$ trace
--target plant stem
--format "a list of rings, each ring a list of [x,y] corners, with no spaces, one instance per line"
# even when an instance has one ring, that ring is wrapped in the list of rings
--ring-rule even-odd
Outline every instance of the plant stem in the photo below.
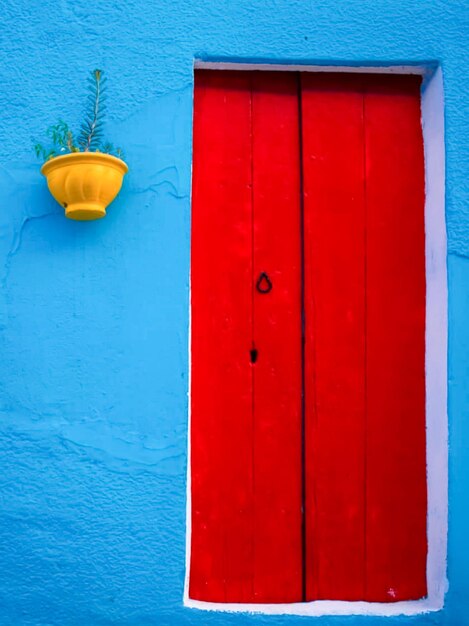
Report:
[[[99,111],[100,89],[100,82],[101,74],[100,70],[95,70],[94,75],[96,83],[96,90],[94,106],[94,114],[90,132],[88,135],[87,142],[85,149],[85,151],[89,151],[92,139],[96,126],[98,118]]]

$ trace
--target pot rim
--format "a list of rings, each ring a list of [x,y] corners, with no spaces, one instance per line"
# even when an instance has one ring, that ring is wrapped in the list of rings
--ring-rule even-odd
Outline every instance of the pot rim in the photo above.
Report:
[[[54,157],[44,163],[41,168],[41,172],[45,177],[54,170],[66,166],[76,163],[96,164],[109,166],[114,168],[121,172],[124,176],[128,171],[128,166],[122,159],[106,153],[96,152],[74,152]]]

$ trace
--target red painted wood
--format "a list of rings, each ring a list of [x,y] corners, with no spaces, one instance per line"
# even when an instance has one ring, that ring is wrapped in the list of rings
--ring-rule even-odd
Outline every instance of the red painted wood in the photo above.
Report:
[[[365,228],[363,122],[363,97],[356,76],[303,74],[302,81],[305,253],[306,362],[306,385],[307,599],[330,599],[353,600],[364,599],[364,527],[365,355]]]
[[[426,596],[426,551],[425,384],[424,356],[425,352],[424,176],[419,90],[420,79],[415,77],[368,78],[365,101],[366,140],[367,265],[367,462],[366,483],[367,505],[366,528],[367,580],[366,599],[376,601],[395,601]]]
[[[301,601],[302,547],[301,540],[301,349],[299,145],[297,83],[295,74],[255,73],[252,78],[253,156],[254,284],[262,272],[266,272],[272,282],[272,290],[265,295],[254,290],[254,340],[259,358],[253,367],[254,407],[254,440],[253,444],[255,529],[254,602],[288,602]]]
[[[302,105],[304,136],[305,215],[307,426],[307,562],[309,598],[393,601],[425,596],[426,528],[424,348],[425,307],[423,155],[417,78],[380,78],[304,76]]]
[[[251,181],[250,77],[246,74],[226,74],[215,72],[197,72],[195,86],[192,221],[191,310],[192,319],[191,428],[192,527],[190,587],[190,598],[220,602],[248,602],[252,600],[253,580],[253,530],[254,518],[252,444],[252,377],[248,354],[252,334]]]
[[[426,521],[424,353],[425,299],[422,142],[417,78],[301,75],[304,190],[306,445],[307,599],[392,601],[415,598],[425,595]],[[192,249],[192,375],[191,412],[192,528],[190,598],[221,602],[288,602],[301,600],[301,311],[299,117],[294,74],[197,72],[195,93]],[[260,272],[267,272],[273,287],[269,294],[259,294],[254,286]],[[250,363],[249,350],[257,349],[257,363]]]
[[[192,250],[192,429],[192,535],[190,597],[203,600],[231,602],[288,602],[301,600],[301,441],[300,388],[301,381],[300,328],[298,114],[295,77],[284,80],[278,75],[215,73],[197,73],[195,97]],[[274,286],[269,294],[260,294],[254,286],[261,271],[267,272]],[[257,363],[250,363],[250,350],[258,350]]]

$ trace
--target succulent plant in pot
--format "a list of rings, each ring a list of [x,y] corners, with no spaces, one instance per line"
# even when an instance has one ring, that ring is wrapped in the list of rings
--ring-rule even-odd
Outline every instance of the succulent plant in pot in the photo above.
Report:
[[[95,69],[89,80],[89,101],[87,114],[76,137],[67,124],[61,120],[47,131],[50,145],[36,143],[34,147],[37,157],[45,161],[40,170],[46,178],[49,189],[54,198],[64,207],[66,217],[77,220],[92,220],[106,216],[106,208],[119,193],[124,177],[128,170],[120,148],[115,149],[109,142],[103,141],[103,122],[105,91],[105,80],[102,70]]]

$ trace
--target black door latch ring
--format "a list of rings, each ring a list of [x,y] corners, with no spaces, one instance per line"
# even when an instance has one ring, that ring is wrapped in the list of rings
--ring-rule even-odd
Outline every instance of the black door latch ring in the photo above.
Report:
[[[262,294],[266,294],[270,292],[272,288],[272,282],[266,272],[261,272],[258,279],[256,283],[256,288],[258,292]]]

